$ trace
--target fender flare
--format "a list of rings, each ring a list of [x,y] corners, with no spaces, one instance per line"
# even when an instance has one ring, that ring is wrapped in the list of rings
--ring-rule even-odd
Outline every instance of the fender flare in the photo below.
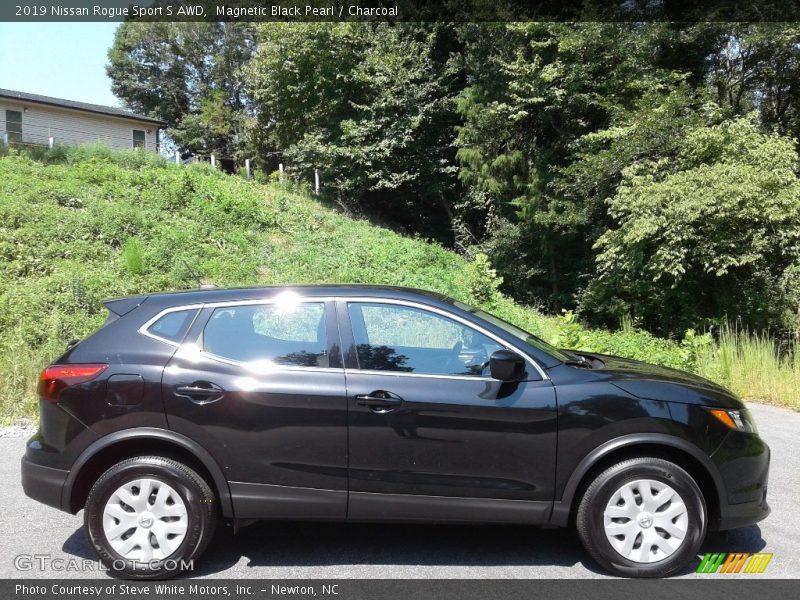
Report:
[[[610,440],[595,448],[582,459],[575,468],[566,483],[560,499],[555,501],[550,520],[551,524],[559,526],[565,526],[569,519],[574,497],[583,478],[598,462],[615,451],[625,448],[638,445],[662,446],[679,450],[689,455],[697,461],[710,477],[714,485],[717,496],[718,504],[722,510],[726,504],[722,495],[724,484],[718,471],[711,458],[690,442],[681,438],[666,434],[652,433],[638,433],[621,436]]]
[[[65,481],[62,493],[61,503],[64,510],[71,512],[71,500],[74,485],[82,469],[92,458],[105,449],[118,443],[134,439],[138,440],[147,439],[171,443],[190,453],[207,469],[213,480],[214,485],[218,493],[222,515],[227,518],[234,518],[233,505],[229,485],[222,469],[210,453],[196,442],[187,437],[172,431],[158,428],[146,427],[142,427],[118,431],[104,436],[92,443],[78,456]]]

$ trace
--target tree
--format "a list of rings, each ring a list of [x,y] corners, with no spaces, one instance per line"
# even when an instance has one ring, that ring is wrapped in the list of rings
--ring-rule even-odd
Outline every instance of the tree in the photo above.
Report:
[[[572,303],[573,296],[592,267],[591,233],[597,226],[583,196],[565,194],[560,182],[562,169],[571,163],[575,141],[592,132],[605,128],[616,113],[629,109],[646,93],[676,80],[673,72],[660,67],[658,50],[665,38],[675,39],[669,24],[547,23],[499,24],[488,31],[485,25],[466,25],[461,31],[464,40],[466,68],[470,83],[460,95],[458,109],[465,122],[458,135],[459,178],[479,205],[478,216],[488,203],[500,217],[492,227],[472,227],[483,246],[495,259],[509,289],[518,296],[532,300],[543,297],[555,308]]]
[[[758,24],[735,24],[728,27],[715,50],[709,56],[708,83],[713,91],[717,104],[727,109],[734,115],[742,115],[758,109],[763,125],[776,131],[796,137],[800,134],[800,110],[797,105],[800,100],[800,27],[795,23],[762,23]]]
[[[168,125],[167,133],[182,150],[207,154],[212,152],[232,158],[240,146],[238,136],[248,115],[249,104],[245,93],[242,69],[250,59],[255,46],[255,27],[248,23],[169,23],[127,22],[120,25],[109,53],[107,72],[112,81],[112,91],[130,108],[139,112],[164,119]]]
[[[673,153],[640,158],[622,170],[622,181],[615,194],[608,199],[609,213],[617,225],[601,235],[596,245],[598,277],[590,283],[581,301],[584,309],[614,320],[629,314],[650,329],[664,333],[681,333],[687,328],[713,324],[724,318],[740,319],[751,327],[763,327],[782,322],[785,292],[792,288],[783,273],[800,258],[800,187],[797,177],[798,156],[792,139],[762,132],[755,115],[709,126],[705,122],[688,126]],[[624,139],[638,136],[636,122],[617,131],[615,144],[625,144]]]
[[[456,170],[452,136],[456,119],[453,100],[458,77],[449,67],[449,52],[454,41],[449,26],[429,24],[344,23],[289,23],[262,25],[258,50],[248,70],[249,87],[258,114],[249,131],[262,159],[274,166],[279,159],[287,162],[289,170],[307,180],[315,168],[321,169],[326,193],[347,210],[361,212],[407,230],[447,240],[451,223]]]

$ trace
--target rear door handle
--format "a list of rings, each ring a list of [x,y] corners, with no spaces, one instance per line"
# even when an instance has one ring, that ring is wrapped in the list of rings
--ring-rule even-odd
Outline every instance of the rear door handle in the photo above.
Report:
[[[369,394],[355,396],[356,403],[361,406],[365,406],[374,410],[379,410],[388,411],[400,406],[403,401],[400,397],[385,391],[376,391]]]
[[[187,398],[198,404],[207,404],[222,399],[224,394],[224,390],[215,384],[203,381],[199,381],[187,386],[180,386],[175,389],[175,393],[179,396]]]

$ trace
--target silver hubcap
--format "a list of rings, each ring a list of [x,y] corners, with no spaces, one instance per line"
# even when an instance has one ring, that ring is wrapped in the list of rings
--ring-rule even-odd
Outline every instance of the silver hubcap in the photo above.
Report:
[[[626,483],[613,494],[604,511],[604,531],[609,542],[618,553],[629,560],[640,563],[650,563],[662,560],[676,552],[686,538],[688,527],[688,511],[680,495],[670,486],[659,481],[644,479]]]
[[[169,485],[156,479],[144,478],[125,483],[112,494],[104,508],[103,517],[103,527],[105,535],[112,548],[125,559],[145,562],[164,559],[174,553],[184,540],[188,526],[188,517],[185,505],[178,493]]]

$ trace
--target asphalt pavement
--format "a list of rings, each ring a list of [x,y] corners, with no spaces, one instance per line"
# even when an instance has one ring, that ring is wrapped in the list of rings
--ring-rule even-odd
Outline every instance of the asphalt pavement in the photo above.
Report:
[[[189,577],[245,579],[366,578],[600,578],[609,577],[591,562],[573,531],[516,526],[442,526],[264,522],[243,529],[235,536],[224,529],[214,540]],[[81,512],[74,517],[25,498],[20,483],[19,460],[24,450],[25,438],[0,436],[0,578],[94,578],[107,576],[99,569],[85,535]],[[754,526],[725,533],[710,534],[700,552],[770,552],[775,555],[761,578],[800,578],[800,440],[800,413],[771,406],[750,404],[762,436],[773,449],[768,498],[773,511],[769,518]],[[710,577],[694,574],[699,558],[681,577]]]

